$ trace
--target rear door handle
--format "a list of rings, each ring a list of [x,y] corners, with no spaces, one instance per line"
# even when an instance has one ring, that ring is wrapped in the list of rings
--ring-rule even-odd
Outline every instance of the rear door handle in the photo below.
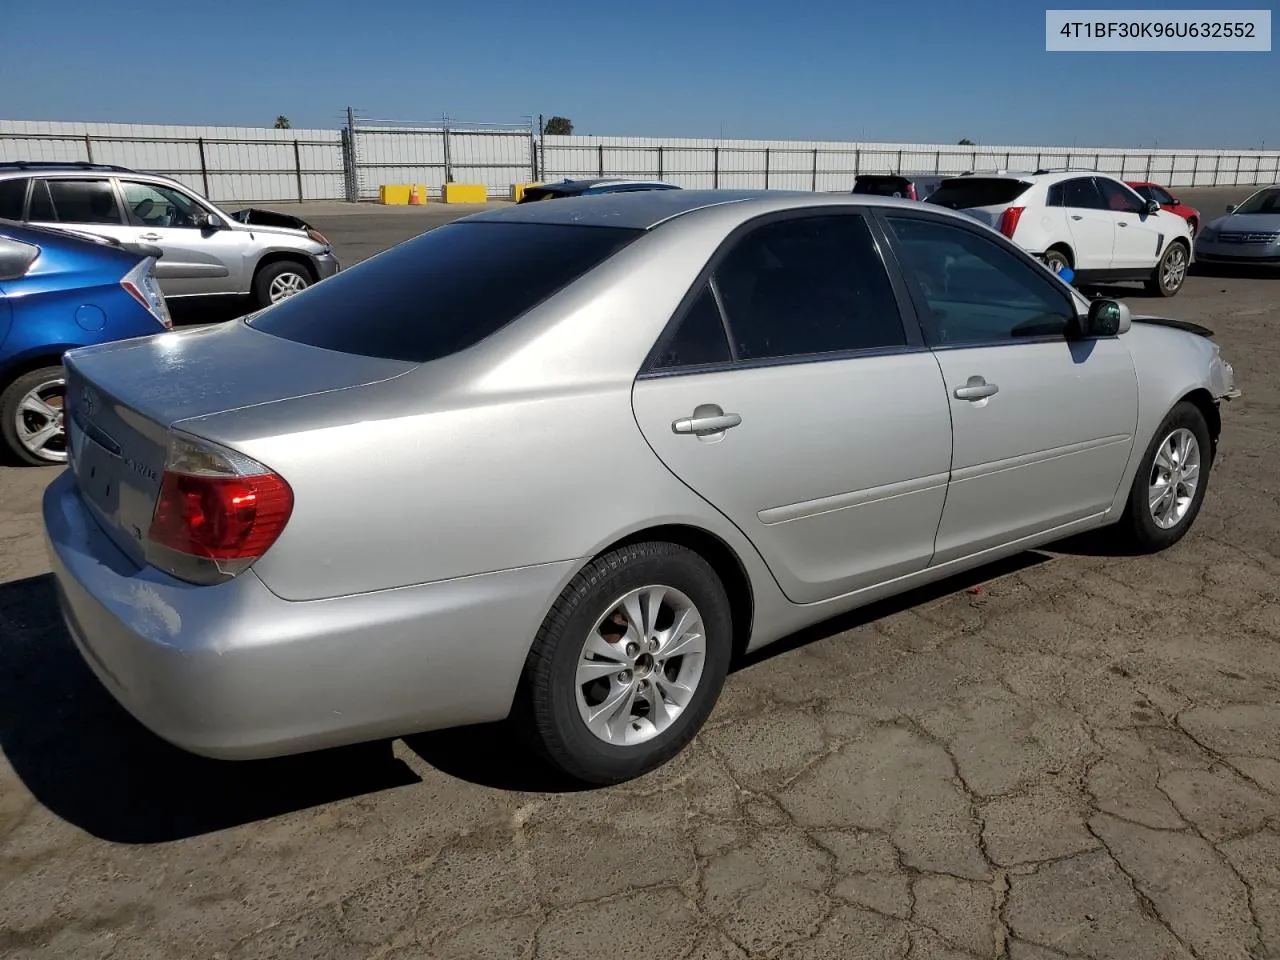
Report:
[[[156,241],[161,239],[161,235],[153,232],[151,232],[140,235],[139,239],[146,241]]]
[[[1127,221],[1119,221],[1118,224],[1119,227],[1126,227],[1129,225]]]
[[[992,396],[998,392],[998,385],[986,382],[984,378],[977,376],[969,378],[965,386],[955,388],[954,395],[957,399],[971,401],[978,401]]]
[[[1071,215],[1071,219],[1076,221],[1080,221],[1084,218],[1080,215]]]
[[[702,436],[717,434],[741,424],[742,420],[741,416],[735,413],[726,413],[716,404],[705,404],[697,406],[692,417],[677,420],[672,423],[672,429],[675,434]]]

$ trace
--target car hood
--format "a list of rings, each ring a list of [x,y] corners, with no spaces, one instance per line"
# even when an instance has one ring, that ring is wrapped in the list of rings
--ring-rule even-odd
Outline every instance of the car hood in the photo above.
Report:
[[[1265,213],[1261,214],[1230,214],[1216,219],[1209,224],[1210,228],[1216,231],[1245,232],[1257,233],[1280,232],[1280,213]]]
[[[237,222],[257,228],[283,228],[289,231],[304,232],[313,228],[311,224],[299,217],[289,214],[257,208],[244,208],[234,212],[230,215]]]

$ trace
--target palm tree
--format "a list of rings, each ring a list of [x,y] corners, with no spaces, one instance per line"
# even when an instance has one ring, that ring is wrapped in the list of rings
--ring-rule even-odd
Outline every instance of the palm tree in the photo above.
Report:
[[[275,129],[291,129],[291,124],[289,118],[284,115],[278,115],[274,125]]]

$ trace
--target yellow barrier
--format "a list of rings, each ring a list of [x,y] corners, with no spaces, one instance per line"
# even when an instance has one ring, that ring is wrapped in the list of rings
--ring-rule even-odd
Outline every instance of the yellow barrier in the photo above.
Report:
[[[512,200],[519,203],[522,199],[526,190],[532,187],[540,186],[541,182],[524,182],[514,184],[512,188]]]
[[[405,184],[395,184],[391,185],[381,185],[380,190],[380,203],[387,205],[408,205],[413,185]],[[426,185],[417,184],[418,195],[425,204],[427,198],[427,190]]]
[[[487,187],[482,184],[470,184],[448,183],[443,186],[442,197],[443,202],[450,203],[481,204],[487,202]]]

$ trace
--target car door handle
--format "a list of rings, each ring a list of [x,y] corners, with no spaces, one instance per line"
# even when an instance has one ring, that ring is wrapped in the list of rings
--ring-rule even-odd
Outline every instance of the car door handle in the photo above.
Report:
[[[1076,221],[1080,221],[1084,218],[1080,215],[1071,215],[1071,219]]]
[[[150,232],[145,234],[140,235],[139,239],[146,241],[155,241],[161,239],[161,234]]]
[[[718,407],[713,411],[704,411],[700,406],[693,417],[677,420],[672,423],[672,431],[677,434],[698,436],[719,433],[741,424],[742,420],[741,416],[735,413],[724,414]]]
[[[1118,224],[1119,227],[1126,227],[1129,225],[1127,221],[1119,221]]]
[[[957,399],[971,401],[978,401],[992,396],[998,392],[998,385],[986,382],[984,378],[976,376],[969,378],[965,386],[955,388],[954,395]]]

